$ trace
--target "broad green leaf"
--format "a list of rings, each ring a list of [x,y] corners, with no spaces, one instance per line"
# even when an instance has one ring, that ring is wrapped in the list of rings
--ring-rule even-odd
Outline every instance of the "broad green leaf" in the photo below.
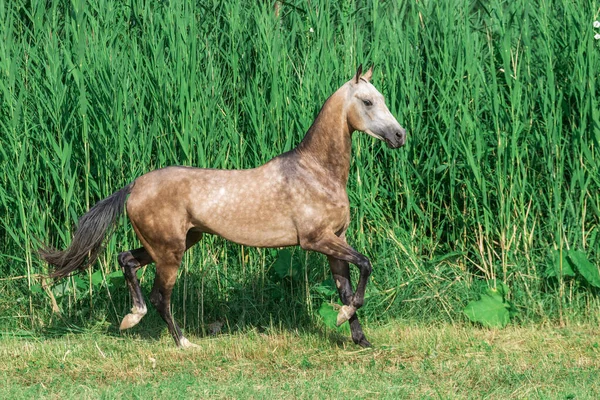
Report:
[[[275,271],[280,278],[293,277],[295,274],[294,266],[292,262],[292,252],[288,249],[283,249],[279,251],[277,260],[275,261],[274,268]]]
[[[551,251],[550,263],[547,265],[546,272],[547,277],[574,277],[575,273],[567,259],[567,251],[565,250],[561,251],[557,249]]]
[[[571,263],[590,285],[600,288],[600,274],[598,270],[598,267],[589,261],[585,252],[573,250],[568,250],[568,258]]]
[[[122,271],[114,271],[107,275],[107,280],[109,284],[116,287],[123,286],[125,280]]]
[[[337,321],[338,311],[334,309],[330,303],[323,302],[320,307],[318,311],[319,315],[323,318],[325,325],[332,329],[337,329]]]
[[[89,283],[86,278],[85,282],[84,279],[80,276],[82,275],[77,275],[73,277],[73,280],[75,284],[76,289],[81,290],[87,290],[89,287]]]
[[[59,298],[66,294],[68,291],[68,283],[65,281],[53,286],[51,289],[52,292],[55,297],[55,298]]]
[[[507,303],[502,302],[498,296],[491,296],[487,293],[482,295],[480,300],[476,301],[472,301],[465,307],[464,312],[471,321],[481,323],[483,326],[495,328],[502,328],[509,322],[510,316]]]
[[[508,294],[509,290],[508,286],[504,282],[497,280],[492,280],[488,282],[488,289],[486,289],[485,293],[493,297],[498,297],[499,301],[503,301],[506,295]]]
[[[322,295],[326,297],[330,297],[338,293],[337,289],[334,283],[332,278],[328,278],[328,279],[324,281],[319,285],[315,287],[314,288],[315,291]]]
[[[102,270],[98,270],[93,273],[91,278],[92,280],[92,284],[93,286],[97,286],[101,284],[103,280]]]
[[[487,288],[484,292],[484,294],[495,299],[496,300],[500,302],[504,302],[504,298],[501,292],[502,291],[495,288]]]

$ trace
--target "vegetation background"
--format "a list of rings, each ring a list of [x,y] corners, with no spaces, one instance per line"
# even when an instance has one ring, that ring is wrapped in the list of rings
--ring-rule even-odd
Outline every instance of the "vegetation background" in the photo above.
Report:
[[[372,324],[398,318],[422,322],[459,322],[468,319],[462,310],[487,288],[506,283],[514,322],[599,322],[598,265],[600,258],[600,110],[599,103],[600,43],[593,22],[599,18],[598,1],[469,1],[379,1],[361,0],[276,2],[269,1],[115,0],[0,0],[0,331],[13,335],[94,328],[113,332],[130,307],[129,295],[117,266],[116,253],[139,245],[128,223],[121,223],[93,271],[55,283],[39,279],[48,269],[35,255],[41,240],[62,247],[68,243],[77,220],[89,207],[147,171],[174,164],[216,168],[252,168],[297,145],[327,97],[352,76],[359,64],[375,64],[373,83],[384,95],[391,111],[408,131],[408,144],[396,152],[366,135],[355,133],[349,190],[353,218],[348,237],[351,244],[372,259],[374,269],[362,318]],[[338,298],[329,288],[326,258],[299,250],[251,249],[207,237],[186,255],[174,294],[174,313],[187,332],[202,333],[216,322],[231,331],[246,326],[321,326],[318,310]],[[151,311],[138,329],[164,332],[164,324],[147,322],[158,317]],[[150,266],[140,272],[146,294],[154,276]],[[53,314],[52,298],[63,314]]]

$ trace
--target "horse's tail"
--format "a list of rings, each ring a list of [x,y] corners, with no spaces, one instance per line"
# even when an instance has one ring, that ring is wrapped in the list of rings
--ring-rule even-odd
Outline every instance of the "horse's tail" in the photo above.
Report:
[[[50,247],[44,246],[39,250],[40,257],[53,266],[55,270],[48,275],[52,278],[60,278],[65,277],[77,269],[83,270],[89,267],[97,258],[102,248],[102,242],[109,233],[109,229],[113,227],[117,219],[123,212],[126,199],[133,187],[133,183],[130,184],[94,205],[89,211],[80,218],[70,246],[64,250],[57,250]]]

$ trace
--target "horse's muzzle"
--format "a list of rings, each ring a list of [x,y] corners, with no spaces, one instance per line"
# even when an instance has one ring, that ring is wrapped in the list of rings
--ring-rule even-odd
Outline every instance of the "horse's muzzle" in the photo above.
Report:
[[[391,130],[388,135],[387,133],[384,137],[385,142],[387,143],[388,147],[393,148],[397,148],[401,147],[405,144],[406,138],[406,130],[402,127]]]

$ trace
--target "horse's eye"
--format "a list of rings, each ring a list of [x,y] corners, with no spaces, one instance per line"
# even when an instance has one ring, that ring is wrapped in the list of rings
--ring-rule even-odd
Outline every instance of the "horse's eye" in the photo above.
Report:
[[[369,100],[362,100],[364,105],[368,107],[372,106],[372,102]]]

